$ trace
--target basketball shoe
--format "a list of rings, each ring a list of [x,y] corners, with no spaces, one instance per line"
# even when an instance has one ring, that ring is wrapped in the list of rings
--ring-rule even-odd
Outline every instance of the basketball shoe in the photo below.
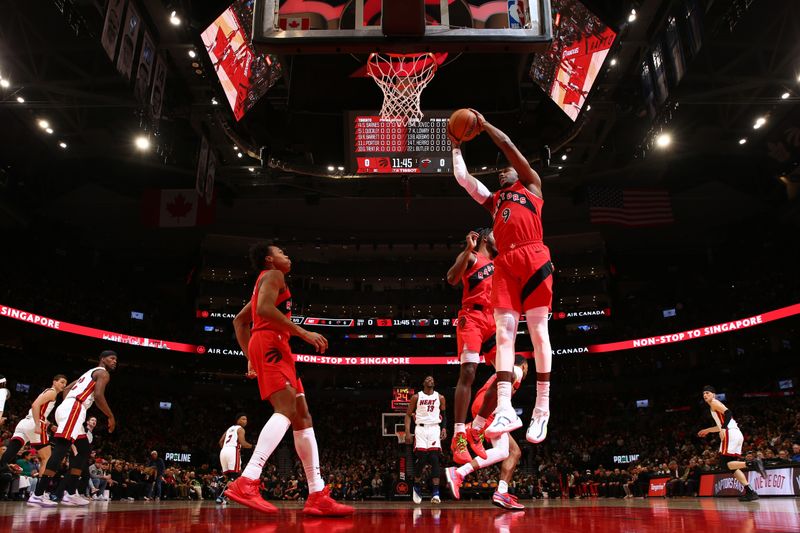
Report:
[[[453,459],[455,463],[462,465],[470,462],[472,459],[467,449],[468,440],[467,442],[466,432],[458,432],[453,438],[451,444],[451,450],[453,455]]]
[[[498,437],[504,433],[509,433],[521,427],[522,423],[513,408],[509,406],[505,409],[498,407],[494,414],[494,419],[490,425],[484,429],[484,437],[491,440]]]
[[[466,438],[470,448],[471,448],[476,455],[483,459],[488,458],[484,447],[484,434],[482,430],[480,431],[474,429],[470,423],[467,427]]]
[[[453,496],[456,500],[460,499],[460,488],[463,483],[463,477],[458,472],[455,467],[449,467],[445,470],[445,474],[449,484],[451,492]]]
[[[330,497],[330,491],[328,485],[321,491],[309,494],[304,509],[304,514],[308,515],[337,517],[348,516],[354,514],[354,508],[343,504],[339,503]]]
[[[276,514],[279,510],[277,508],[263,499],[260,493],[260,480],[256,479],[250,479],[242,476],[230,483],[224,493],[226,497],[236,502],[266,514]]]
[[[38,496],[32,493],[29,497],[26,503],[30,506],[36,506],[46,508],[50,508],[58,506],[58,503],[50,500],[48,496],[44,495],[42,496]]]
[[[61,500],[61,505],[68,506],[85,506],[91,503],[77,494],[73,494],[65,493]]]
[[[547,426],[550,414],[539,409],[540,408],[535,408],[528,428],[526,432],[526,441],[536,444],[540,443],[545,440],[547,433]]]
[[[523,510],[526,508],[517,501],[517,497],[508,493],[501,493],[496,491],[493,495],[492,500],[492,504],[498,507],[509,510]]]

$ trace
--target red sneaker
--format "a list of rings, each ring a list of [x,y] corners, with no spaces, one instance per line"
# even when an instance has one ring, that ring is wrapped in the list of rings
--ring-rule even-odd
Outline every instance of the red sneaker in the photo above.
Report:
[[[470,447],[476,455],[483,459],[488,458],[483,444],[484,440],[484,435],[482,430],[480,431],[474,430],[470,423],[467,427],[466,437]]]
[[[263,499],[259,491],[260,484],[260,480],[252,480],[243,476],[228,484],[227,488],[223,494],[230,499],[257,511],[267,514],[278,514],[278,509]]]
[[[340,503],[331,498],[329,492],[329,488],[327,485],[323,490],[309,495],[304,508],[304,514],[308,515],[337,517],[338,516],[348,516],[354,514],[354,508]]]
[[[467,440],[465,432],[458,432],[453,438],[451,442],[451,449],[453,456],[454,463],[461,465],[471,462],[472,458],[467,448]]]

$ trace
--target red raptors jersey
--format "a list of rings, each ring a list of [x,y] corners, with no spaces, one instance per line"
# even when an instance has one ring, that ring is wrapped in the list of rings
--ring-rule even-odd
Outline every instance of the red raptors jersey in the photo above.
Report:
[[[269,271],[265,270],[261,272],[255,285],[251,300],[251,309],[253,326],[250,331],[269,330],[273,329],[270,322],[257,314],[258,294],[261,281],[264,275]],[[291,318],[291,294],[287,286],[284,286],[279,292],[274,306],[288,318]]]
[[[490,304],[492,281],[491,277],[494,272],[494,265],[490,259],[480,253],[476,253],[477,259],[470,269],[469,267],[462,277],[463,290],[462,301],[462,306],[479,304],[488,307]]]
[[[506,252],[523,243],[528,243],[532,241],[543,241],[543,229],[541,215],[544,200],[531,193],[519,180],[509,187],[500,190],[494,193],[494,220],[493,229],[496,245],[500,253]]]

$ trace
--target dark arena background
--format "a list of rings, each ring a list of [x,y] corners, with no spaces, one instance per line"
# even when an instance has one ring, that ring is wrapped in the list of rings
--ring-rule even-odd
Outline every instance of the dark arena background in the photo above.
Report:
[[[800,280],[800,3],[793,0],[237,0],[0,0],[0,452],[0,530],[37,532],[160,531],[286,532],[491,531],[800,531]],[[528,373],[511,402],[523,425],[502,442],[519,452],[517,466],[503,479],[499,463],[465,473],[454,460],[456,388],[460,376],[461,286],[446,279],[471,231],[492,226],[494,218],[461,187],[447,119],[459,107],[481,112],[483,132],[461,146],[468,173],[492,192],[506,173],[500,128],[519,151],[516,211],[497,210],[495,292],[509,251],[497,229],[530,198],[542,196],[545,209],[526,215],[541,221],[552,259],[552,309],[543,324],[552,348],[552,373],[536,374],[543,351],[523,313],[514,350],[528,361]],[[263,287],[239,331],[281,346],[288,331],[295,366],[269,399],[293,395],[300,377],[311,418],[301,425],[259,394],[268,373],[292,367],[288,350],[250,351],[253,380],[233,320],[250,300],[263,263],[251,267],[249,249],[269,240],[265,280],[278,279],[278,247],[291,259],[290,302]],[[422,424],[404,433],[408,405],[440,409],[443,438],[420,447]],[[546,439],[529,443],[528,423],[540,410],[545,379],[551,380]],[[219,449],[233,437],[256,447],[232,447],[236,465],[223,466]],[[481,362],[471,385],[472,398],[496,370]],[[429,375],[442,399],[418,405]],[[72,388],[42,393],[60,373]],[[307,342],[320,336],[328,340],[324,355]],[[65,459],[48,471],[46,457],[63,452]],[[238,487],[251,488],[247,505],[239,504]],[[542,183],[534,192],[521,177],[533,175]],[[243,431],[232,428],[241,412],[248,417]]]

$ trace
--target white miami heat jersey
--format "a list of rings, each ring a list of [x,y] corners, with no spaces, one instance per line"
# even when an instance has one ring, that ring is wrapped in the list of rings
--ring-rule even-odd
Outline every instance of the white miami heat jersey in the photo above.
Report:
[[[95,367],[85,373],[79,378],[74,386],[67,395],[66,399],[75,399],[81,402],[84,408],[88,410],[93,405],[94,399],[94,390],[97,382],[91,378],[95,371],[106,369],[103,367]]]
[[[713,408],[709,410],[714,421],[718,428],[722,429],[722,425],[724,424],[724,414],[717,412]],[[739,429],[736,421],[731,418],[729,423],[727,429]]]
[[[418,394],[415,421],[416,424],[439,424],[441,420],[440,409],[440,396],[438,392],[434,391],[429,395],[421,391]]]
[[[243,427],[239,425],[232,425],[226,432],[223,443],[223,448],[239,448],[238,434],[238,430]]]
[[[25,418],[32,420],[37,423],[41,420],[47,420],[53,409],[56,402],[50,401],[41,406],[41,410],[37,417],[34,416],[30,408]],[[49,388],[43,391],[42,394],[49,391],[53,390],[55,389]]]

